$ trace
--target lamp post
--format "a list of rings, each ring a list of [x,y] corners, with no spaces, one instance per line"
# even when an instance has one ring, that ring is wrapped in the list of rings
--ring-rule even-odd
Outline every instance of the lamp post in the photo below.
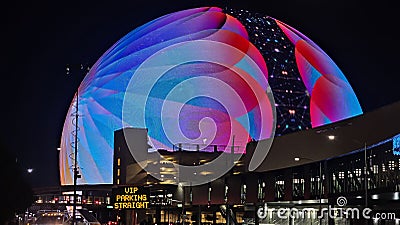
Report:
[[[351,140],[359,144],[363,144],[363,150],[362,150],[364,153],[364,196],[364,205],[366,209],[368,206],[368,178],[367,174],[368,170],[367,155],[367,145],[366,141],[360,141],[357,139],[353,139]],[[365,220],[365,224],[369,224],[368,220],[366,218]],[[361,150],[360,148],[359,151]]]
[[[365,169],[364,174],[364,180],[365,196],[365,208],[369,207],[368,206],[368,184],[367,175],[368,169],[367,164],[368,166],[367,161],[367,149],[366,142],[364,142],[364,165]]]
[[[318,171],[319,179],[318,186],[319,204],[319,210],[321,213],[322,207],[322,190],[323,186],[322,173],[322,161],[319,161],[319,173]],[[313,162],[317,161],[315,160],[310,158],[304,157],[295,157],[294,159],[295,161],[306,160]],[[320,217],[320,221],[321,219],[322,221],[322,217]],[[321,225],[321,221],[320,222]]]
[[[73,176],[74,174],[73,181],[74,200],[73,203],[73,218],[72,220],[74,225],[76,224],[76,217],[77,197],[77,179],[79,174],[78,169],[77,163],[78,143],[78,121],[79,117],[78,112],[79,99],[78,90],[76,92],[75,117],[75,130],[74,143],[75,141],[74,148],[74,161]]]
[[[78,144],[79,118],[79,87],[78,87],[75,93],[76,100],[74,116],[73,121],[75,121],[74,123],[75,127],[74,132],[74,157],[73,178],[73,199],[74,197],[73,204],[73,210],[72,221],[73,225],[77,224],[76,223],[76,219],[77,199],[77,179],[81,177],[79,173],[78,160],[77,162],[78,156]],[[69,67],[67,65],[66,72],[68,76],[71,72]],[[83,64],[80,64],[80,70],[83,70],[84,68]],[[87,70],[89,70],[89,67],[87,67]]]
[[[367,145],[366,141],[362,142],[356,139],[351,139],[355,142],[359,144],[361,144],[365,145],[363,146],[364,158],[364,187],[365,201],[364,199],[365,208],[369,207],[368,206],[368,178],[367,174],[368,170],[367,155]]]

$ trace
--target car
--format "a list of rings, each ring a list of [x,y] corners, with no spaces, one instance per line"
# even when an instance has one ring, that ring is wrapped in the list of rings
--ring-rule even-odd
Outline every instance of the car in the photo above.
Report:
[[[62,212],[52,212],[51,211],[47,212],[39,213],[37,217],[32,224],[35,225],[60,225],[65,224],[65,223],[68,218],[66,214]]]

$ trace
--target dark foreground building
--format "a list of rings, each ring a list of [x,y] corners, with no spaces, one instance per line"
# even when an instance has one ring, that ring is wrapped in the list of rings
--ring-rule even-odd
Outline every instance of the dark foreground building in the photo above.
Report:
[[[97,217],[102,224],[113,221],[124,224],[280,224],[398,224],[400,216],[400,117],[400,101],[368,113],[333,124],[276,137],[267,156],[259,167],[254,171],[248,171],[248,165],[257,142],[250,142],[246,147],[246,153],[233,162],[235,166],[222,177],[201,185],[179,184],[180,173],[173,163],[187,166],[205,164],[222,155],[227,161],[234,153],[220,151],[227,146],[210,146],[206,148],[182,143],[172,150],[147,151],[147,129],[125,128],[114,132],[114,146],[113,185],[79,185],[77,202],[78,208],[86,209]],[[71,186],[63,186],[58,189],[37,191],[36,202],[28,211],[33,212],[43,208],[64,210],[71,207],[74,200]],[[125,187],[138,187],[147,196],[137,201],[149,202],[136,207],[135,203],[123,205],[116,203],[115,191]],[[131,153],[133,149],[146,155],[146,160],[137,161]],[[197,176],[208,176],[210,171],[198,171]],[[135,143],[128,148],[127,142]],[[132,203],[138,200],[130,199]]]
[[[193,186],[187,184],[179,186],[179,172],[173,163],[189,165],[207,164],[218,156],[225,155],[228,161],[230,153],[220,152],[221,146],[208,146],[205,150],[198,146],[181,144],[172,151],[160,150],[156,153],[147,151],[146,129],[126,128],[115,132],[114,177],[114,185],[118,186],[131,185],[145,187],[150,191],[150,208],[146,209],[126,210],[126,222],[135,221],[145,221],[157,224],[183,223],[198,224],[234,223],[239,224],[288,224],[292,222],[296,224],[338,224],[359,223],[367,221],[378,224],[398,224],[400,215],[399,193],[400,185],[399,180],[400,160],[399,156],[400,130],[400,103],[396,103],[363,115],[326,126],[294,133],[275,138],[266,159],[255,171],[248,171],[247,167],[257,142],[251,142],[247,145],[245,154],[235,162],[235,166],[224,176],[205,184]],[[129,150],[147,152],[147,162],[137,162]],[[198,176],[206,176],[210,171],[198,171]],[[257,212],[266,212],[267,215],[258,215]],[[298,211],[306,214],[297,215]]]

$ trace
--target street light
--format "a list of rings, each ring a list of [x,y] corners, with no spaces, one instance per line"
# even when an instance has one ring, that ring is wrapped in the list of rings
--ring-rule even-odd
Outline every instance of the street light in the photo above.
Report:
[[[335,138],[335,136],[333,135],[328,135],[328,139],[330,140],[334,140]]]
[[[364,165],[365,169],[364,174],[364,180],[365,196],[365,208],[369,207],[368,206],[368,187],[367,174],[368,170],[367,163],[367,146],[365,141],[364,144]]]
[[[77,198],[77,179],[81,177],[80,173],[79,175],[77,156],[78,156],[78,139],[79,123],[78,125],[79,119],[79,86],[75,94],[76,98],[75,110],[74,115],[75,118],[71,121],[75,121],[74,123],[75,127],[74,136],[74,158],[73,179],[73,194],[74,198],[73,205],[73,212],[72,221],[74,225],[76,224],[76,218]],[[71,72],[71,71],[68,65],[66,68],[66,73],[68,76]],[[80,70],[83,70],[84,68],[83,64],[80,64]],[[89,70],[89,67],[87,67],[87,70]]]
[[[362,150],[364,153],[364,190],[365,200],[364,205],[365,203],[365,208],[369,207],[368,206],[368,181],[367,174],[368,170],[367,155],[367,145],[366,141],[360,141],[357,139],[353,139],[351,140],[359,144],[363,144],[363,148]],[[360,151],[361,149],[357,150]]]
[[[76,215],[77,195],[77,179],[79,175],[77,163],[78,139],[78,118],[79,120],[78,107],[79,103],[78,98],[78,90],[77,88],[76,94],[75,121],[75,130],[74,143],[75,141],[74,148],[74,166],[73,173],[74,175],[73,180],[74,178],[73,187],[74,192],[73,211],[73,220],[72,220],[74,225],[76,224]]]
[[[323,185],[322,174],[322,161],[319,161],[319,180],[318,185],[319,203],[319,209],[321,213],[322,203],[322,189]],[[310,158],[304,157],[296,157],[295,156],[294,161],[307,160],[313,162],[317,161],[315,160]],[[327,137],[331,140],[333,140],[334,139],[334,135],[333,138],[333,139],[329,136]],[[322,220],[322,217],[321,218]]]

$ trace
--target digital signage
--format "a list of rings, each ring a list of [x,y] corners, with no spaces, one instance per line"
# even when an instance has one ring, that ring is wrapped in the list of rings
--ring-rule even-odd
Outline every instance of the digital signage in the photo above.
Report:
[[[149,199],[150,192],[148,188],[143,187],[139,186],[125,186],[121,187],[113,188],[112,193],[112,204],[114,209],[145,209],[149,208],[150,204]]]

